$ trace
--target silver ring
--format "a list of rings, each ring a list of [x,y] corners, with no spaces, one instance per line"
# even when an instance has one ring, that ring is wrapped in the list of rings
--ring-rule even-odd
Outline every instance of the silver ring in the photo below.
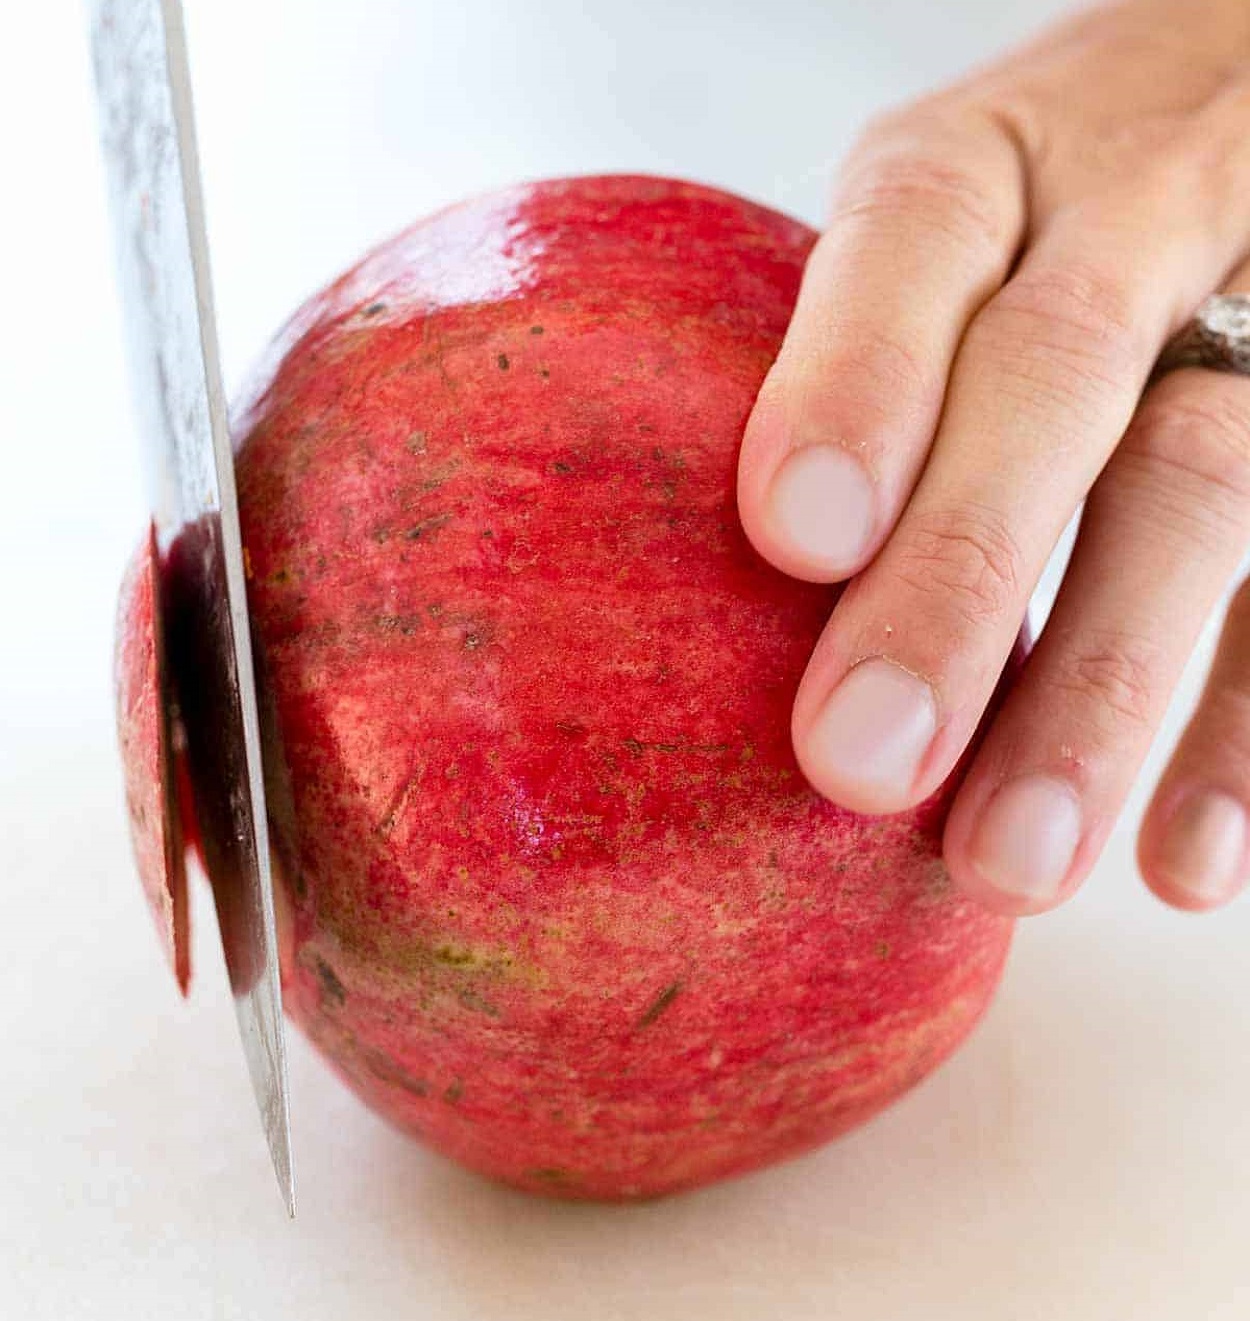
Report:
[[[1198,366],[1250,376],[1250,295],[1238,293],[1212,296],[1201,305],[1192,320],[1167,343],[1154,369],[1154,378],[1181,367]]]

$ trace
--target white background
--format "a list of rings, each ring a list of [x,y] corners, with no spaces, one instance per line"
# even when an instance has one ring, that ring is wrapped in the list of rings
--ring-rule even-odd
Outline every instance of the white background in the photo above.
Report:
[[[6,10],[0,57],[0,787],[0,1316],[18,1321],[391,1318],[782,1318],[1212,1321],[1250,1316],[1250,978],[1250,906],[1201,920],[1164,911],[1135,880],[1130,841],[1142,794],[1084,895],[1061,913],[1022,925],[1003,993],[981,1031],[956,1061],[869,1128],[806,1160],[679,1200],[627,1209],[551,1205],[496,1189],[426,1154],[363,1111],[296,1038],[291,1061],[301,1214],[288,1224],[269,1172],[236,1044],[208,905],[197,903],[197,983],[184,1006],[162,966],[129,857],[110,722],[110,636],[115,584],[143,521],[79,8],[58,0]],[[672,172],[724,185],[819,221],[830,168],[872,109],[953,76],[1058,11],[1058,1],[689,0],[409,0],[190,0],[189,16],[227,383],[232,385],[295,303],[376,240],[440,203],[522,177],[615,168]],[[1200,656],[1165,735],[1192,698]]]

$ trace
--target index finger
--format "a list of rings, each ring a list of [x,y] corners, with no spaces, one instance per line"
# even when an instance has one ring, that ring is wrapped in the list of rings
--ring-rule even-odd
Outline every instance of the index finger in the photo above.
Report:
[[[738,472],[739,513],[746,533],[761,554],[784,572],[809,581],[837,582],[862,568],[886,539],[918,478],[937,426],[949,371],[965,328],[978,308],[1002,284],[1020,242],[1026,219],[1022,166],[1011,137],[991,116],[973,107],[959,112],[910,111],[870,130],[842,173],[828,227],[811,254],[789,331],[745,430]]]

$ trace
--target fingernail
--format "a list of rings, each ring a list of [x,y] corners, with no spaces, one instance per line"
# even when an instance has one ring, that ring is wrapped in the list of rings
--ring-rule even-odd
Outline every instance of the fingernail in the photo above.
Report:
[[[936,702],[927,683],[885,659],[871,659],[854,666],[826,701],[809,734],[807,750],[820,774],[822,786],[834,799],[860,811],[892,811],[907,807],[907,797],[936,729]]]
[[[974,832],[969,849],[971,860],[986,882],[998,890],[1031,902],[1045,903],[1056,898],[1073,861],[1081,834],[1081,809],[1073,791],[1062,781],[1046,775],[1026,775],[1007,783],[991,798]]]
[[[773,481],[769,496],[776,527],[802,556],[831,574],[848,574],[859,568],[870,541],[874,520],[874,488],[862,464],[845,451],[824,444],[804,446],[787,457]]]
[[[1182,800],[1167,823],[1160,846],[1159,865],[1168,881],[1203,905],[1217,903],[1231,896],[1242,880],[1247,830],[1245,813],[1238,801],[1223,793],[1206,791],[1194,793]]]

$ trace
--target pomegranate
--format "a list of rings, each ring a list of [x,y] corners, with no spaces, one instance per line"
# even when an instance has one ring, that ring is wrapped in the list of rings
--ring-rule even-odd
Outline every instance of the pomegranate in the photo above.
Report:
[[[570,1197],[642,1197],[700,1185],[810,1148],[862,1122],[927,1074],[962,1041],[986,1006],[1002,970],[1011,927],[953,891],[939,857],[940,830],[959,774],[916,810],[884,820],[856,816],[821,799],[800,777],[787,734],[793,693],[837,590],[788,580],[755,555],[735,518],[735,462],[742,427],[787,325],[813,232],[788,218],[710,188],[652,178],[600,176],[527,185],[443,211],[381,246],[294,316],[236,417],[237,473],[263,713],[285,1002],[290,1015],[368,1106],[466,1166],[526,1189]],[[123,671],[152,615],[136,574],[123,605]],[[141,789],[154,759],[131,751],[127,770]],[[162,856],[139,830],[158,896]]]

